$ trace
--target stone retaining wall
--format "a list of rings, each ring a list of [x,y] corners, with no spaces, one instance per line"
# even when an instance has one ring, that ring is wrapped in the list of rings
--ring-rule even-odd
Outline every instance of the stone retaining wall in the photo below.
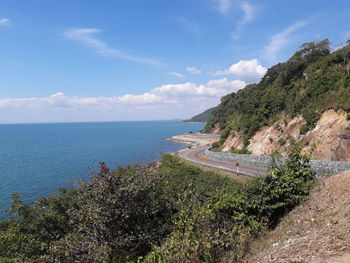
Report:
[[[184,134],[186,135],[202,138],[220,138],[221,135],[220,134],[216,134],[200,133],[188,133]]]
[[[245,165],[250,166],[269,169],[272,167],[272,158],[269,156],[262,156],[243,154],[238,154],[218,152],[213,152],[206,149],[205,155],[209,158],[224,161],[234,162],[234,163],[238,162]],[[317,176],[322,177],[330,175],[337,174],[350,169],[350,162],[327,161],[325,160],[311,160],[310,163],[312,169],[316,174]],[[280,164],[285,162],[286,158],[276,158],[276,162]]]

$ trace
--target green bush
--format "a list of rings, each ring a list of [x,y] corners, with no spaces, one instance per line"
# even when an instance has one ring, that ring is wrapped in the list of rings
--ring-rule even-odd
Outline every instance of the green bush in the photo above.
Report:
[[[221,262],[224,258],[230,262],[239,262],[251,240],[255,239],[267,230],[274,228],[281,218],[299,203],[306,199],[314,182],[314,175],[310,169],[308,157],[300,155],[301,146],[296,146],[291,153],[285,165],[280,167],[276,166],[264,177],[255,179],[240,187],[228,187],[220,190],[202,206],[193,205],[196,200],[192,201],[190,206],[185,206],[181,212],[176,222],[176,228],[161,246],[155,248],[153,252],[170,262]]]
[[[245,147],[241,149],[237,149],[234,147],[232,147],[230,151],[231,153],[242,154],[252,154],[252,152],[250,151]]]
[[[221,150],[221,146],[220,142],[215,142],[211,145],[210,150],[216,152],[220,152]]]
[[[79,187],[71,190],[61,189],[58,195],[37,200],[34,205],[28,205],[22,202],[17,194],[13,197],[12,208],[8,211],[13,215],[9,220],[0,221],[0,262],[119,262],[136,261],[151,252],[153,246],[159,246],[176,226],[174,222],[179,216],[184,207],[194,205],[199,207],[206,203],[217,190],[236,184],[227,178],[203,171],[195,166],[185,165],[177,158],[166,154],[158,171],[151,172],[139,166],[131,166],[117,169],[116,171],[100,173],[92,176],[91,181],[81,183]]]
[[[169,155],[163,156],[161,165],[157,171],[151,171],[138,166],[124,167],[110,173],[105,166],[102,173],[92,176],[91,181],[82,183],[74,190],[61,189],[58,195],[37,200],[34,205],[27,205],[20,200],[18,195],[14,195],[11,210],[12,218],[0,222],[0,262],[12,263],[16,262],[128,262],[139,263],[192,262],[221,262],[224,258],[233,262],[239,261],[250,242],[266,231],[275,227],[279,220],[295,206],[306,198],[314,182],[314,175],[310,170],[308,157],[300,155],[301,146],[297,146],[291,153],[285,165],[273,167],[267,176],[252,180],[245,184],[240,184],[229,179],[209,172],[205,172],[197,167],[184,164],[179,158]]]

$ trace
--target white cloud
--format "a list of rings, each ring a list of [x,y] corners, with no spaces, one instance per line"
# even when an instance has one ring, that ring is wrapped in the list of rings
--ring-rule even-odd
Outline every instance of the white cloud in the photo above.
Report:
[[[239,33],[245,25],[254,19],[256,15],[256,12],[257,8],[253,5],[246,1],[243,1],[240,6],[241,8],[244,13],[244,15],[242,19],[238,21],[238,23],[234,32],[233,31],[233,36],[234,38],[238,38]]]
[[[247,84],[244,81],[236,80],[231,81],[226,78],[211,80],[206,83],[198,85],[194,83],[170,84],[159,86],[141,94],[126,94],[122,96],[100,97],[90,97],[68,96],[60,92],[47,97],[29,98],[8,98],[0,99],[0,123],[19,122],[76,121],[95,121],[118,120],[137,120],[187,118],[211,107],[216,106],[219,102],[221,97],[229,93],[234,92],[242,88]]]
[[[80,42],[90,47],[95,49],[98,53],[103,55],[113,57],[119,59],[131,61],[144,64],[156,65],[161,66],[165,65],[158,60],[153,58],[135,56],[127,54],[122,51],[115,49],[111,48],[103,41],[99,39],[94,36],[95,34],[100,32],[100,30],[95,28],[73,28],[73,29],[66,30],[64,34],[66,38]]]
[[[192,74],[200,74],[203,72],[201,70],[195,67],[187,67],[186,70],[187,71]]]
[[[216,97],[218,98],[231,92],[234,92],[241,88],[245,87],[246,83],[242,81],[237,80],[231,81],[226,78],[222,78],[224,79],[211,80],[204,84],[197,85],[189,82],[181,84],[169,84],[158,87],[151,90],[150,93],[155,94],[164,98],[171,99],[175,99],[187,97]]]
[[[0,26],[10,25],[8,24],[10,24],[10,20],[7,18],[0,18]]]
[[[290,35],[299,29],[307,25],[307,21],[301,21],[303,22],[298,22],[290,26],[281,32],[277,34],[273,35],[269,43],[264,49],[264,56],[269,60],[274,63],[277,59],[277,56],[278,52],[282,50],[290,41],[291,40],[291,36]]]
[[[163,98],[154,94],[148,93],[143,93],[145,94],[137,95],[128,94],[118,97],[117,96],[114,100],[115,103],[134,104],[152,104],[160,102],[162,102]]]
[[[183,78],[186,76],[182,74],[177,72],[168,72],[167,74],[171,76],[173,76],[179,78]]]
[[[220,71],[215,72],[215,75],[233,75],[239,79],[243,80],[248,83],[252,83],[258,81],[263,77],[267,70],[267,68],[263,67],[259,62],[257,59],[253,59],[249,60],[241,60],[238,62],[232,65],[227,69]]]
[[[232,0],[217,0],[217,4],[218,4],[217,8],[219,12],[223,15],[228,15],[232,5]]]
[[[84,107],[93,105],[97,105],[102,107],[109,106],[116,104],[159,104],[157,103],[165,104],[177,102],[180,99],[187,97],[213,97],[218,98],[230,92],[236,91],[246,85],[244,81],[237,80],[231,81],[224,77],[223,79],[211,80],[204,84],[199,85],[189,82],[181,84],[170,84],[162,85],[142,94],[126,94],[122,96],[104,97],[87,97],[67,96],[61,92],[59,92],[47,97],[31,98],[8,98],[0,99],[0,108],[15,107],[20,107],[24,106],[29,107],[38,107],[47,105],[57,107]]]

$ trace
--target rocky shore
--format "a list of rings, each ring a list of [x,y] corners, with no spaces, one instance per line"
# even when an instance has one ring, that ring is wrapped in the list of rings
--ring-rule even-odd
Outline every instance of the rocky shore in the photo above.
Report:
[[[181,135],[177,135],[167,139],[169,141],[171,141],[186,144],[191,146],[192,147],[198,147],[208,145],[208,146],[217,141],[220,139],[220,135],[216,134],[212,134],[194,133],[188,133]]]

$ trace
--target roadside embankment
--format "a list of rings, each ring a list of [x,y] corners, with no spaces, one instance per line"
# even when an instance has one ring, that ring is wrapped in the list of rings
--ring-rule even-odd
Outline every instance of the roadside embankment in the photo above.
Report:
[[[273,158],[270,156],[264,156],[244,154],[225,153],[221,152],[214,152],[206,149],[205,154],[206,157],[220,161],[227,162],[238,162],[247,166],[260,168],[268,170],[272,166],[273,162]],[[350,170],[350,162],[345,162],[322,160],[310,160],[311,169],[315,172],[317,176],[322,177],[340,173],[347,170]],[[281,158],[275,158],[275,161],[280,164],[284,163],[286,159],[285,156]]]
[[[276,229],[254,243],[244,261],[246,263],[271,263],[275,262],[282,263],[346,263],[350,262],[350,223],[349,219],[350,211],[350,170],[320,181],[311,194],[309,200],[295,208],[289,215],[285,217]]]

